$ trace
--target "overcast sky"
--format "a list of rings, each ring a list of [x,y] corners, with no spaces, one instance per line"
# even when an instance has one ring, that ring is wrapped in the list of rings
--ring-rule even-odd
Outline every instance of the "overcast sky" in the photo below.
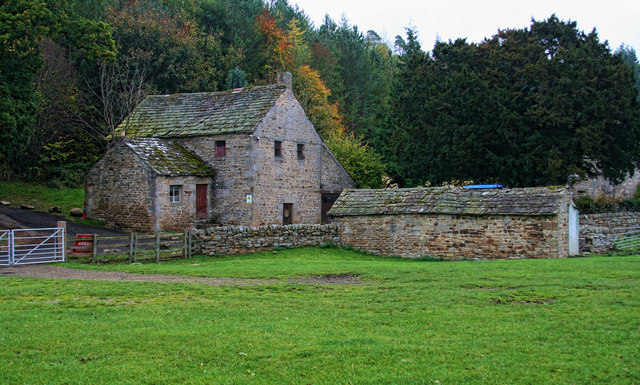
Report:
[[[640,0],[495,0],[483,1],[469,0],[308,0],[289,0],[290,4],[297,4],[314,23],[316,27],[321,26],[325,13],[338,22],[345,16],[352,25],[356,25],[364,33],[372,29],[382,36],[386,42],[393,42],[396,35],[406,36],[404,28],[410,25],[417,27],[420,41],[424,50],[432,50],[437,35],[442,41],[454,40],[459,37],[467,38],[468,42],[479,42],[485,37],[490,37],[499,29],[528,27],[532,17],[537,20],[547,19],[554,12],[560,19],[576,21],[580,30],[590,32],[595,26],[601,41],[608,40],[613,51],[623,42],[633,47],[638,54],[640,50]]]

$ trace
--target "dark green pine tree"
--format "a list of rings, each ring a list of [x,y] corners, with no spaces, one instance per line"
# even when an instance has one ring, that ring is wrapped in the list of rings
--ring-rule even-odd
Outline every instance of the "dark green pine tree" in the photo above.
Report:
[[[575,22],[564,22],[553,16],[545,21],[533,21],[530,29],[505,30],[479,44],[468,44],[463,40],[435,45],[432,58],[410,47],[414,39],[411,35],[403,50],[402,65],[394,93],[394,102],[391,122],[394,160],[399,181],[408,185],[457,181],[494,182],[514,186],[565,184],[569,175],[595,176],[601,174],[616,182],[635,169],[640,161],[640,113],[630,67],[624,63],[620,55],[613,55],[606,44],[599,42],[596,32],[586,34],[578,30]]]

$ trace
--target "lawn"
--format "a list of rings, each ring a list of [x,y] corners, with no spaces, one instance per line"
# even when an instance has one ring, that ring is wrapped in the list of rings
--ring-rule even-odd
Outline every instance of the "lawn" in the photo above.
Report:
[[[342,249],[306,248],[222,258],[197,258],[158,264],[66,265],[84,268],[213,277],[274,278],[278,281],[268,285],[244,287],[152,282],[146,283],[32,279],[3,276],[0,280],[0,384],[472,384],[533,384],[640,383],[640,256],[595,257],[576,259],[446,262],[434,262],[376,257]],[[363,283],[347,285],[293,283],[288,280],[327,274],[356,274]]]

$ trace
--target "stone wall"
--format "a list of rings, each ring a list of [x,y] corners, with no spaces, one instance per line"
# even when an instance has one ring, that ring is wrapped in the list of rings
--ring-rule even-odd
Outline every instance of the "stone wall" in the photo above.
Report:
[[[158,214],[156,231],[170,230],[172,228],[176,228],[189,227],[193,226],[196,215],[196,186],[199,184],[207,184],[207,193],[210,197],[211,185],[211,178],[191,176],[176,176],[172,177],[162,176],[157,176],[156,181],[155,202],[156,208],[155,210]],[[180,200],[177,202],[170,202],[169,190],[171,185],[177,185],[181,186]],[[207,199],[207,211],[211,214],[211,200]]]
[[[118,142],[88,171],[86,179],[86,212],[88,218],[103,221],[109,226],[126,231],[138,231],[145,232],[154,230],[153,205],[153,196],[155,189],[155,181],[153,172],[140,161],[133,152],[123,142]]]
[[[341,227],[342,244],[348,244],[363,250],[382,255],[399,255],[404,257],[417,258],[427,256],[437,257],[448,260],[477,259],[555,258],[568,256],[568,243],[565,235],[567,225],[560,222],[557,216],[463,216],[441,215],[405,215],[346,216],[331,218]]]
[[[254,204],[256,212],[253,225],[283,224],[283,204],[288,203],[293,206],[292,224],[313,223],[320,223],[320,197],[319,193],[321,172],[321,140],[299,104],[294,98],[291,90],[286,90],[255,131],[255,135],[260,138],[257,144],[257,157],[261,161],[257,162],[258,176],[256,183],[255,198]],[[275,156],[275,141],[282,142],[282,157]],[[304,146],[304,159],[298,159],[297,152],[298,143]]]
[[[246,197],[252,194],[255,186],[255,146],[251,137],[247,134],[226,134],[213,136],[184,138],[179,142],[202,159],[215,173],[212,195],[212,218],[214,222],[229,225],[248,225],[252,223],[253,209],[252,205],[248,203]],[[216,157],[216,141],[224,141],[226,145],[226,152],[225,157]]]
[[[611,251],[613,247],[613,229],[619,227],[631,227],[640,225],[640,212],[618,212],[614,213],[604,213],[580,215],[579,219],[580,229],[580,253],[606,253]]]
[[[193,239],[193,253],[212,256],[217,255],[229,255],[270,250],[276,247],[292,247],[315,246],[330,242],[341,246],[340,233],[337,225],[331,224],[323,225],[296,224],[292,225],[282,226],[273,225],[256,227],[240,226],[225,226],[209,227],[195,232]]]
[[[321,190],[330,193],[339,193],[346,188],[355,188],[355,183],[352,178],[337,160],[326,145],[322,144],[322,161]]]

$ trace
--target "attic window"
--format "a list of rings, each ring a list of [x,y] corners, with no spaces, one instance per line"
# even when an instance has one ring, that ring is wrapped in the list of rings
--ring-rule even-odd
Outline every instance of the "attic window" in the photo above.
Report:
[[[222,140],[223,141],[217,141],[215,142],[216,148],[215,158],[224,158],[226,155],[226,141]]]
[[[304,150],[304,144],[297,143],[297,159],[299,160],[303,160],[305,159]]]
[[[274,156],[278,158],[282,158],[283,154],[282,149],[282,141],[280,141],[276,140],[275,142],[274,140]]]
[[[182,186],[180,185],[170,185],[169,194],[169,198],[170,202],[180,202],[180,198]]]

